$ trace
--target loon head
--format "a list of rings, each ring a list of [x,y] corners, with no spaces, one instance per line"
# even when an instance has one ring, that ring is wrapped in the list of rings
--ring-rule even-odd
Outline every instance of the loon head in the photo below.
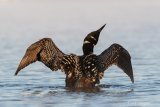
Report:
[[[93,49],[96,44],[97,44],[99,37],[100,33],[105,26],[107,24],[104,24],[101,28],[97,30],[90,33],[85,37],[83,45],[83,53],[84,55],[88,55],[92,53],[93,53]]]

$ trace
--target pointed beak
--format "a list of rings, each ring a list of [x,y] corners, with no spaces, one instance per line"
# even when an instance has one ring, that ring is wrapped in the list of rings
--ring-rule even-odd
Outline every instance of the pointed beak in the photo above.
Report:
[[[101,32],[102,30],[106,25],[105,23],[101,28],[96,31]]]

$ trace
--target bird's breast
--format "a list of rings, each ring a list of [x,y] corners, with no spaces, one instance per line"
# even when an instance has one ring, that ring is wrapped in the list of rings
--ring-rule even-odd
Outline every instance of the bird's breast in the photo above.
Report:
[[[71,84],[76,86],[76,84],[80,85],[81,84],[85,84],[86,80],[88,84],[90,83],[95,84],[99,83],[99,79],[101,78],[103,73],[99,71],[98,67],[97,56],[93,54],[89,54],[91,55],[83,56],[67,55],[63,57],[62,62],[61,60],[61,65],[66,74],[66,80],[67,84]]]

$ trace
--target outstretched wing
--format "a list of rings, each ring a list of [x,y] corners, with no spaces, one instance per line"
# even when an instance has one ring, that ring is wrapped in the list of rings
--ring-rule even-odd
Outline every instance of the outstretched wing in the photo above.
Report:
[[[129,55],[128,51],[121,46],[117,44],[114,44],[112,45],[98,56],[98,60],[100,71],[102,71],[102,72],[106,70],[107,68],[113,64],[114,64],[121,68],[130,78],[132,82],[133,83],[134,83],[134,79],[132,67],[130,53]]]
[[[64,54],[59,50],[52,40],[53,39],[48,38],[44,38],[42,39],[28,47],[28,49],[27,49],[25,54],[20,63],[15,74],[16,75],[18,74],[20,70],[24,68],[30,64],[32,64],[34,62],[39,61],[43,63],[52,70],[56,70],[60,69],[60,61]]]
[[[104,25],[99,29],[90,33],[85,37],[83,45],[83,51],[84,55],[88,55],[93,53],[93,49],[96,44],[97,44],[99,37],[100,33],[105,26],[107,24]]]

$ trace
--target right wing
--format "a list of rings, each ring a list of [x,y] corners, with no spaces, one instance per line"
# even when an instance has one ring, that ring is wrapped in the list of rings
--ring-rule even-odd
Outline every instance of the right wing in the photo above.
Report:
[[[27,49],[25,54],[20,63],[15,74],[16,75],[18,74],[20,70],[24,68],[30,64],[35,63],[33,62],[39,61],[43,63],[52,70],[56,70],[60,69],[60,61],[64,55],[57,47],[52,40],[53,39],[48,38],[44,38],[42,39],[28,47],[28,49]]]
[[[98,56],[98,63],[100,71],[103,72],[109,67],[114,64],[116,65],[124,71],[130,78],[133,84],[134,82],[134,77],[132,67],[130,53],[129,55],[128,51],[118,44],[114,44],[112,45]]]

